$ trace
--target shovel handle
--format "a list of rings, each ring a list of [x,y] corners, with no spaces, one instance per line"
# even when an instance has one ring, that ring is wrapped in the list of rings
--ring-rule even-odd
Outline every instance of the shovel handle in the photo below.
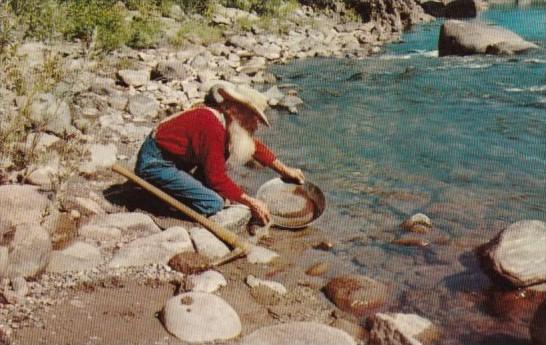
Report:
[[[176,199],[139,177],[135,174],[124,167],[116,163],[111,168],[113,171],[125,177],[152,194],[200,224],[210,231],[217,237],[227,244],[233,249],[240,249],[245,256],[251,250],[251,245],[247,242],[243,240],[234,233],[227,230],[215,222],[210,220],[182,203]]]

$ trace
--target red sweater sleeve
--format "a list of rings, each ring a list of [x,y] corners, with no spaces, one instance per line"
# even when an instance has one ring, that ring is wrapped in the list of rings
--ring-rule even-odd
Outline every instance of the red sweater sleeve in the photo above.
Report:
[[[243,192],[241,188],[231,180],[227,174],[226,167],[226,162],[224,154],[225,150],[225,132],[220,128],[218,123],[218,128],[211,128],[202,142],[201,155],[203,158],[202,164],[205,176],[205,179],[208,186],[224,197],[233,201],[240,202]]]
[[[254,139],[256,147],[255,154],[254,152],[253,158],[259,162],[261,164],[268,167],[276,160],[276,156],[275,155],[267,146],[257,139]]]

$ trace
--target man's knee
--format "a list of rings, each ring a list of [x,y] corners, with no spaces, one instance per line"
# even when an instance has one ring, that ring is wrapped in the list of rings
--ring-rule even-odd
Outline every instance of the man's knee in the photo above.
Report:
[[[224,208],[224,201],[221,197],[216,194],[212,194],[210,199],[204,200],[199,202],[196,206],[199,210],[201,212],[206,215],[212,215],[217,213]]]

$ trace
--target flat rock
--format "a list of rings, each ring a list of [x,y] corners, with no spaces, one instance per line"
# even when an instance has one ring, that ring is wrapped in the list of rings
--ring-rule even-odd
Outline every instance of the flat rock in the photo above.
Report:
[[[159,112],[160,108],[160,103],[154,98],[141,94],[137,94],[129,97],[128,105],[128,109],[130,113],[134,116],[138,118],[153,118],[157,116]]]
[[[327,297],[340,309],[358,316],[362,316],[378,308],[384,304],[388,297],[388,288],[383,284],[365,276],[355,275],[349,275],[336,277],[329,281],[324,290]]]
[[[45,130],[61,136],[67,134],[73,133],[75,129],[72,125],[72,116],[70,108],[66,102],[58,99],[52,93],[42,93],[35,96],[32,101],[29,108],[29,117],[37,127],[43,127]]]
[[[117,74],[118,78],[127,86],[139,87],[147,84],[150,79],[150,72],[145,70],[120,70]]]
[[[546,223],[538,220],[524,220],[512,224],[486,245],[482,257],[482,262],[488,273],[490,273],[493,279],[507,282],[516,287],[524,287],[538,284],[546,282],[546,252],[545,248],[546,238]]]
[[[546,301],[544,301],[538,308],[533,317],[530,327],[530,332],[533,345],[546,345]]]
[[[182,62],[178,60],[160,61],[152,73],[152,79],[157,80],[168,81],[178,80],[183,81],[190,78],[193,74],[193,70],[189,66]],[[192,58],[199,54],[199,52],[195,52],[195,55],[188,57],[188,59]]]
[[[246,231],[246,228],[252,216],[250,209],[248,207],[241,205],[236,205],[222,210],[209,218],[222,226],[226,229],[232,231],[236,233],[240,233]]]
[[[249,287],[253,288],[264,287],[269,289],[281,295],[283,295],[287,293],[287,289],[282,284],[278,282],[259,279],[252,275],[248,275],[245,281]]]
[[[124,232],[130,232],[148,234],[158,233],[162,231],[149,216],[145,214],[136,212],[126,212],[124,213],[116,213],[104,215],[98,215],[92,218],[88,225],[93,225],[103,227],[116,228]]]
[[[98,144],[92,144],[89,148],[90,158],[86,161],[83,162],[79,169],[82,173],[91,175],[99,171],[99,170],[108,168],[112,166],[117,160],[117,148],[115,144],[111,143],[106,145]]]
[[[356,342],[345,332],[335,328],[322,324],[314,322],[293,322],[262,328],[243,338],[240,345],[333,345],[356,345]]]
[[[194,292],[199,292],[212,293],[218,290],[223,286],[227,286],[227,282],[224,276],[219,272],[213,270],[209,270],[200,274],[190,275],[187,280],[190,290]]]
[[[370,336],[369,340],[371,345],[423,345],[418,338],[433,327],[430,321],[415,314],[403,314],[399,313],[393,314],[388,314],[378,313],[368,319],[368,324],[370,328]]]
[[[248,262],[252,264],[265,264],[269,263],[275,259],[279,257],[279,254],[269,249],[259,246],[253,245],[250,250],[246,257]]]
[[[164,308],[162,317],[166,329],[172,334],[183,341],[194,343],[201,342],[208,342],[232,339],[236,337],[240,334],[242,327],[239,317],[233,308],[221,298],[215,295],[201,292],[191,292],[178,295],[168,300]]]
[[[193,242],[198,253],[203,255],[210,259],[213,259],[223,257],[229,254],[230,252],[229,248],[220,240],[214,235],[206,229],[196,227],[189,230],[189,233]]]
[[[45,196],[39,193],[37,187],[26,185],[2,185],[0,188],[0,220],[15,226],[24,223],[33,223],[37,224],[41,222],[44,214],[50,202]]]
[[[172,227],[160,233],[137,239],[122,247],[115,255],[109,264],[110,267],[121,267],[142,266],[150,264],[167,264],[171,258],[177,254],[194,250],[191,240],[186,230],[181,227]]]
[[[53,272],[60,273],[72,271],[80,271],[89,270],[99,265],[102,261],[102,256],[100,250],[95,246],[82,242],[76,242],[64,249],[59,251],[52,251],[49,263],[47,267],[47,272]]]
[[[44,270],[48,263],[52,249],[51,241],[49,233],[39,225],[35,224],[21,224],[16,227],[14,236],[8,245],[9,252],[8,259],[8,266],[6,270],[6,276],[12,278],[19,276],[26,277],[33,277]]]
[[[80,228],[78,232],[83,238],[90,239],[102,242],[112,241],[121,238],[122,234],[121,230],[119,228],[99,226],[95,225],[85,225]]]
[[[97,202],[93,200],[88,198],[76,197],[75,200],[77,207],[80,211],[81,212],[87,215],[94,215],[105,214],[105,212],[102,208]]]
[[[489,54],[499,54],[508,55],[517,53],[534,48],[538,48],[535,44],[526,41],[516,34],[506,29],[489,25],[480,21],[466,22],[455,20],[448,20],[442,26],[440,31],[438,49],[439,47],[439,56],[456,55]]]

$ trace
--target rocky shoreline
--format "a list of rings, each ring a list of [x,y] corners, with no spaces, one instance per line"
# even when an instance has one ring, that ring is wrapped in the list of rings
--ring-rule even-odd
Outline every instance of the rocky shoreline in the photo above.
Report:
[[[296,113],[303,102],[291,86],[275,85],[277,78],[266,70],[269,65],[310,57],[336,57],[359,58],[380,52],[382,45],[399,39],[402,32],[412,25],[432,20],[413,0],[401,1],[395,6],[387,6],[387,1],[379,0],[362,16],[370,19],[365,22],[349,21],[341,15],[346,9],[341,7],[326,15],[304,6],[287,18],[290,27],[285,34],[271,34],[256,26],[246,33],[228,32],[220,42],[205,45],[193,38],[181,49],[118,50],[101,61],[89,58],[88,52],[79,44],[46,45],[36,42],[24,43],[14,51],[15,63],[33,83],[33,71],[55,67],[62,76],[50,91],[32,95],[18,95],[14,89],[0,88],[3,112],[26,111],[36,129],[18,144],[41,158],[19,170],[12,159],[1,161],[0,212],[0,271],[2,291],[0,305],[0,343],[26,344],[40,338],[46,343],[56,343],[68,338],[78,342],[123,344],[127,342],[168,344],[181,342],[166,332],[150,310],[138,312],[140,307],[120,305],[93,308],[93,298],[113,298],[110,292],[122,292],[129,295],[159,292],[151,306],[170,304],[159,317],[170,333],[187,342],[222,340],[236,344],[283,343],[272,335],[281,331],[304,343],[345,344],[390,344],[397,338],[400,343],[433,344],[440,336],[440,329],[419,315],[381,312],[389,297],[387,284],[343,270],[343,263],[329,252],[335,239],[314,228],[297,234],[275,229],[261,229],[254,237],[248,234],[249,211],[230,207],[217,220],[222,224],[281,256],[268,264],[251,265],[242,259],[200,276],[188,276],[176,271],[168,262],[174,254],[196,250],[215,258],[224,255],[229,249],[219,241],[205,234],[191,222],[177,220],[143,192],[133,188],[107,169],[116,161],[132,167],[140,143],[161,118],[201,101],[208,87],[219,80],[262,88],[270,106]],[[218,323],[192,335],[200,338],[184,339],[183,325],[189,320],[169,316],[194,303],[212,306],[207,317]],[[153,322],[153,331],[136,330],[132,336],[117,330],[101,333],[101,315],[111,321],[119,319],[145,327]],[[229,28],[239,18],[253,15],[240,10],[219,8],[211,19],[213,24]],[[409,231],[425,234],[433,225],[426,215],[415,215],[401,226]],[[215,292],[233,306],[234,313],[217,299]],[[70,318],[86,315],[94,326]],[[310,250],[315,254],[309,259],[301,260]],[[241,340],[227,340],[240,334],[246,336]],[[270,329],[265,326],[286,327],[290,329]]]

